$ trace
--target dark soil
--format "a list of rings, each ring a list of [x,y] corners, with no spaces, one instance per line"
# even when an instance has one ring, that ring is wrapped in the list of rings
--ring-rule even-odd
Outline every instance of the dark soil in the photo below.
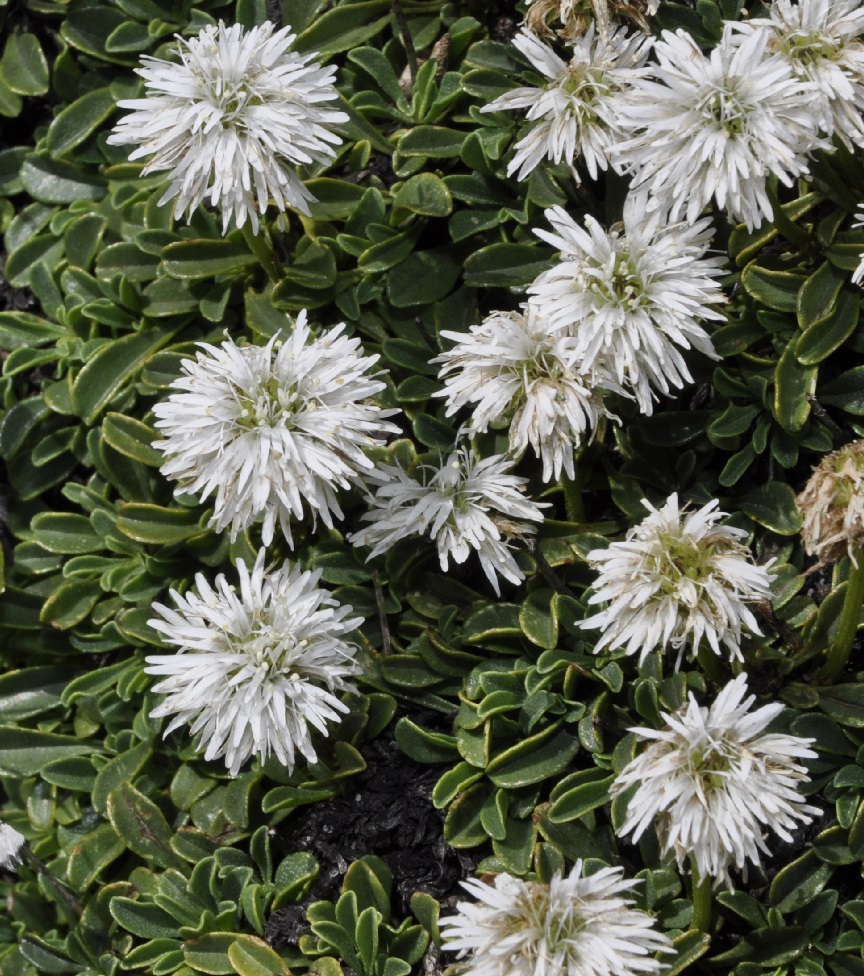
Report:
[[[299,811],[283,838],[288,850],[312,852],[322,869],[313,891],[304,903],[279,909],[269,917],[264,937],[276,948],[294,944],[307,929],[305,908],[314,900],[337,898],[341,880],[350,863],[365,855],[376,855],[386,863],[393,875],[394,909],[400,917],[410,914],[410,897],[417,891],[426,892],[442,902],[458,892],[458,882],[474,873],[475,858],[449,848],[443,837],[443,816],[431,803],[431,789],[444,770],[443,766],[421,766],[403,754],[389,731],[362,749],[368,768],[353,781],[347,794]]]

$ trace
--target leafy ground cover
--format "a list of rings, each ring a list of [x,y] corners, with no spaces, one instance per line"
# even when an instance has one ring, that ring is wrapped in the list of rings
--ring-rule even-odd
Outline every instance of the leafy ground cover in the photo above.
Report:
[[[525,12],[522,5],[436,0],[292,0],[182,0],[0,0],[4,36],[0,67],[0,220],[6,257],[0,292],[0,451],[7,477],[0,610],[0,818],[24,835],[31,855],[0,875],[0,976],[40,973],[287,974],[390,976],[437,972],[454,958],[442,950],[438,913],[451,913],[463,878],[505,873],[546,883],[581,858],[592,872],[613,864],[641,882],[633,898],[675,942],[664,970],[864,976],[864,752],[864,690],[859,642],[838,673],[825,680],[826,654],[861,616],[847,597],[857,580],[848,556],[819,568],[803,549],[797,495],[825,454],[864,435],[864,345],[856,271],[864,241],[853,215],[864,195],[862,155],[839,142],[811,154],[809,175],[788,186],[769,178],[775,218],[751,230],[712,212],[713,248],[723,256],[724,319],[708,328],[718,361],[691,351],[684,356],[694,379],[641,414],[636,401],[610,393],[616,416],[576,450],[574,475],[545,480],[530,448],[515,467],[529,497],[548,506],[536,533],[512,543],[521,584],[501,580],[498,596],[473,557],[442,572],[433,543],[404,538],[373,559],[345,538],[360,527],[369,502],[359,487],[339,494],[345,519],[333,526],[294,523],[292,549],[278,531],[267,555],[320,571],[320,583],[364,620],[353,636],[360,669],[342,721],[314,738],[317,762],[251,761],[233,778],[219,761],[206,761],[185,727],[166,736],[145,657],[168,651],[150,624],[153,602],[257,558],[259,524],[231,536],[211,528],[212,504],[182,493],[162,473],[155,410],[201,341],[267,345],[305,309],[317,328],[344,323],[385,371],[380,399],[400,431],[371,453],[379,463],[436,464],[451,451],[467,415],[447,410],[436,358],[492,311],[515,309],[557,252],[534,233],[553,206],[608,227],[621,220],[628,181],[612,171],[578,185],[567,164],[543,162],[523,181],[506,174],[525,116],[480,109],[536,75],[511,43]],[[185,223],[160,204],[166,181],[107,140],[124,100],[141,95],[140,56],[168,57],[176,41],[221,20],[251,28],[269,19],[293,27],[296,50],[335,65],[342,141],[332,162],[309,165],[310,215],[269,213],[257,243],[203,206]],[[762,864],[715,893],[710,923],[694,925],[693,880],[662,853],[652,830],[635,842],[618,837],[628,797],[610,795],[616,776],[638,752],[633,727],[659,728],[693,696],[706,704],[742,670],[760,701],[786,704],[771,730],[816,740],[803,791],[817,812],[786,841],[772,837]],[[695,509],[717,498],[760,565],[771,562],[771,599],[753,605],[762,634],[745,633],[741,660],[650,651],[640,661],[620,647],[593,652],[601,634],[582,628],[597,575],[587,555],[620,537],[675,491]],[[739,0],[661,3],[651,30],[684,28],[705,51],[719,42],[724,22],[765,12]],[[507,451],[507,430],[492,427],[472,440],[481,457]]]

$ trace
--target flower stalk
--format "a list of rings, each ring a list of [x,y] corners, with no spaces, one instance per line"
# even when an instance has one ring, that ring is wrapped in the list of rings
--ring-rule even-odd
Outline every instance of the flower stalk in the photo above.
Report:
[[[828,652],[827,662],[820,676],[826,683],[836,682],[847,664],[860,623],[862,604],[864,604],[864,551],[858,549],[855,559],[850,561],[850,570],[837,634]]]
[[[264,236],[265,232],[261,228],[257,233],[250,222],[245,222],[241,228],[245,242],[266,272],[271,281],[275,284],[281,280],[281,275],[276,262],[274,251]]]
[[[691,928],[702,932],[709,933],[711,920],[712,898],[712,879],[707,876],[701,876],[698,867],[694,861],[691,872],[692,884],[693,915]]]

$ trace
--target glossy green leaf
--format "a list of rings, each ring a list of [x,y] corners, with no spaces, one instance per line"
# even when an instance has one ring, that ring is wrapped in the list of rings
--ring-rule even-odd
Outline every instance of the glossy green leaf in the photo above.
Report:
[[[53,156],[61,156],[82,143],[96,131],[116,110],[116,100],[109,87],[103,87],[89,92],[68,105],[57,114],[48,130],[44,144]]]
[[[810,415],[811,405],[808,398],[814,394],[816,387],[817,369],[804,367],[798,354],[797,342],[791,342],[786,348],[780,358],[775,373],[774,415],[784,429],[794,433],[801,429]]]
[[[170,844],[172,832],[160,809],[149,799],[125,781],[113,789],[107,797],[107,815],[112,825],[128,847],[140,856],[164,868],[182,868],[183,862],[172,850]]]
[[[49,86],[49,72],[48,65],[37,35],[33,33],[23,33],[15,32],[8,34],[0,63],[0,78],[11,91],[21,96],[39,96],[47,93]]]
[[[173,334],[172,330],[151,329],[128,334],[99,348],[78,373],[72,387],[72,405],[75,413],[90,425],[124,385],[136,375],[148,362],[159,348],[169,342]]]
[[[757,523],[780,535],[789,536],[794,535],[801,529],[802,517],[797,505],[794,491],[789,485],[776,481],[772,481],[752,491],[740,500],[740,509]]]
[[[88,754],[94,751],[94,744],[69,736],[29,729],[21,729],[9,726],[0,726],[0,774],[16,777],[31,776],[50,763],[60,759]]]
[[[234,971],[240,976],[291,976],[291,971],[283,959],[263,940],[250,935],[242,934],[237,934],[233,943],[228,947],[227,954]]]
[[[548,249],[525,244],[496,243],[485,246],[472,254],[465,260],[464,275],[465,284],[475,287],[501,287],[524,286],[531,283],[540,273],[549,267],[553,251]]]
[[[163,265],[168,274],[175,278],[196,280],[226,274],[240,274],[258,263],[257,259],[250,251],[245,242],[236,242],[228,240],[185,240],[167,245],[162,252]]]

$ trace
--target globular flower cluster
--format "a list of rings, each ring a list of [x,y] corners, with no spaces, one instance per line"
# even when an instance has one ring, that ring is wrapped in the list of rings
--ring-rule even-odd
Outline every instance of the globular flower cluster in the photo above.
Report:
[[[756,696],[747,696],[747,676],[742,674],[726,685],[710,707],[699,706],[691,692],[688,705],[675,715],[663,714],[665,729],[638,728],[630,730],[650,745],[620,772],[609,793],[614,797],[635,786],[620,833],[638,840],[649,827],[654,826],[664,854],[673,854],[681,871],[688,859],[696,866],[699,877],[732,884],[729,871],[733,867],[745,877],[748,865],[760,865],[762,853],[769,852],[764,838],[769,831],[790,842],[792,829],[809,822],[819,809],[808,804],[797,789],[810,778],[798,760],[817,756],[810,746],[814,740],[763,731],[783,710],[783,704],[770,704],[751,711]]]
[[[718,358],[700,320],[722,321],[726,318],[715,306],[726,300],[716,279],[723,275],[721,259],[707,255],[712,233],[707,220],[693,225],[655,225],[640,209],[638,197],[629,197],[620,227],[607,232],[589,214],[582,229],[560,206],[545,212],[555,234],[539,229],[536,235],[560,251],[560,259],[529,286],[530,299],[548,318],[551,325],[573,338],[573,351],[582,373],[589,377],[592,370],[608,376],[636,398],[642,413],[651,414],[657,390],[666,394],[692,380],[682,351],[691,348],[710,358]]]
[[[232,221],[241,228],[248,219],[255,232],[270,200],[283,212],[288,206],[307,214],[314,198],[293,166],[332,161],[341,139],[331,128],[349,119],[346,113],[321,106],[337,98],[334,66],[323,67],[312,58],[289,50],[295,38],[287,27],[275,32],[269,21],[246,32],[240,24],[227,27],[221,23],[205,27],[196,38],[178,40],[179,63],[146,56],[138,73],[145,80],[146,98],[120,100],[119,107],[133,110],[118,122],[109,140],[112,144],[138,146],[129,154],[132,160],[150,157],[144,173],[168,170],[170,185],[160,203],[175,199],[175,217],[190,213],[206,200],[222,210],[224,235]]]
[[[471,878],[461,884],[477,901],[457,903],[457,914],[441,920],[446,949],[458,952],[460,961],[470,953],[470,959],[457,963],[456,970],[469,976],[630,976],[660,973],[665,965],[653,954],[672,951],[670,938],[654,929],[654,918],[633,907],[632,899],[626,897],[638,883],[624,878],[622,868],[604,868],[583,877],[583,862],[577,859],[569,876],[555,875],[548,885],[526,881],[507,874],[497,874],[493,886]]]
[[[541,506],[523,495],[525,479],[510,473],[511,462],[498,454],[482,459],[470,448],[460,448],[436,465],[421,465],[416,472],[419,480],[396,465],[379,465],[368,481],[378,484],[370,508],[362,519],[370,524],[348,538],[353,544],[371,548],[370,558],[385,552],[398,541],[416,535],[427,535],[436,543],[442,570],[447,571],[451,557],[457,563],[465,563],[472,551],[476,551],[482,568],[494,589],[499,594],[498,574],[514,584],[525,579],[508,544],[508,537],[522,537],[535,531],[529,523],[543,521]]]
[[[527,108],[526,120],[533,124],[526,135],[516,143],[514,156],[508,165],[507,173],[523,180],[546,158],[556,163],[565,162],[578,182],[575,165],[581,158],[592,180],[608,168],[608,154],[619,133],[614,107],[617,98],[637,76],[650,51],[650,39],[619,28],[611,32],[597,32],[593,24],[585,34],[573,41],[569,63],[563,60],[531,30],[524,28],[512,43],[548,81],[542,89],[531,87],[519,88],[501,96],[481,109],[485,112]]]
[[[758,623],[746,602],[770,599],[772,577],[767,566],[754,565],[749,551],[742,543],[745,531],[717,523],[725,516],[715,499],[696,511],[688,512],[680,507],[675,493],[658,510],[646,500],[642,500],[650,515],[628,531],[625,539],[588,553],[587,562],[600,573],[588,604],[607,603],[606,609],[581,622],[581,627],[603,631],[594,651],[622,646],[628,654],[639,654],[640,663],[657,647],[679,649],[677,668],[686,646],[695,654],[704,639],[715,655],[724,655],[730,660],[743,660],[740,648],[742,626],[759,635]]]
[[[611,377],[597,368],[585,372],[575,347],[577,340],[553,326],[535,305],[528,305],[520,312],[494,312],[466,334],[443,330],[441,335],[456,345],[433,361],[443,363],[440,373],[446,385],[437,395],[448,398],[447,416],[468,405],[473,408],[469,431],[482,432],[509,422],[509,452],[516,458],[530,445],[543,461],[543,480],[558,479],[563,472],[574,478],[574,447],[592,436],[601,417],[611,417],[599,390],[621,390]]]
[[[153,689],[166,697],[151,713],[154,718],[173,716],[165,734],[188,723],[192,734],[199,734],[205,760],[223,758],[232,776],[253,755],[264,761],[272,754],[291,771],[299,754],[312,763],[318,758],[310,736],[313,729],[326,736],[328,722],[339,721],[348,708],[333,692],[354,689],[349,678],[360,670],[355,661],[355,647],[343,639],[363,622],[361,617],[351,617],[352,607],[339,605],[327,592],[316,587],[322,573],[305,571],[287,562],[276,570],[265,570],[266,552],[262,548],[251,571],[241,559],[238,563],[239,591],[220,573],[212,587],[202,574],[196,575],[195,588],[184,594],[170,591],[175,608],[156,603],[153,608],[159,615],[149,624],[179,651],[171,655],[148,655],[146,671],[162,678]]]
[[[386,419],[397,411],[383,409],[369,399],[383,390],[386,384],[371,372],[379,357],[361,355],[360,340],[344,335],[344,324],[314,336],[303,310],[288,335],[276,335],[264,346],[239,346],[229,337],[219,347],[203,343],[195,360],[183,360],[183,374],[171,384],[175,392],[153,409],[163,438],[153,444],[167,456],[161,472],[181,484],[179,490],[207,498],[215,494],[213,523],[218,532],[229,528],[232,538],[261,518],[264,545],[271,544],[277,522],[292,545],[291,519],[302,519],[306,511],[329,527],[342,515],[335,491],[357,485],[374,466],[365,453],[399,429]]]

